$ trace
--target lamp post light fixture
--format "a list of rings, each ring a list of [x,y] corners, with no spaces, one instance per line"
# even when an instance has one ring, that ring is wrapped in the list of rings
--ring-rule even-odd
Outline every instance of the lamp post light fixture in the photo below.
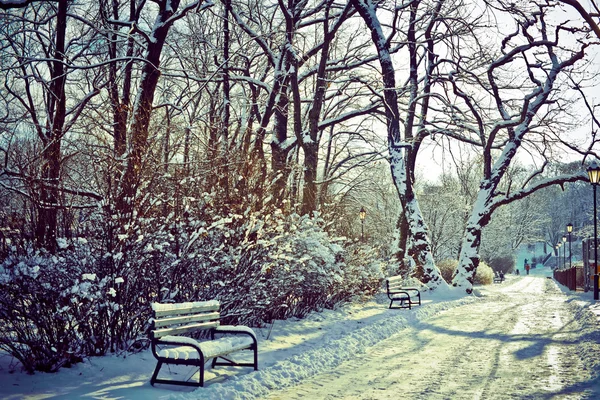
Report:
[[[593,287],[594,288],[593,297],[594,301],[599,299],[598,276],[598,258],[597,249],[598,245],[597,240],[597,217],[596,194],[596,188],[600,182],[600,167],[596,161],[594,160],[587,169],[589,180],[593,188],[593,203],[594,225],[594,264]]]
[[[361,221],[361,241],[364,241],[364,221],[366,217],[366,212],[363,206],[360,210],[359,212],[359,216]]]

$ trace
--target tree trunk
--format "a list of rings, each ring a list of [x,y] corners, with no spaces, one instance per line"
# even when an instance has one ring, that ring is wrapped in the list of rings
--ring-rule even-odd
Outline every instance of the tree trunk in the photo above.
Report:
[[[171,137],[170,139],[171,125],[171,120],[169,111],[167,106],[165,106],[165,122],[166,120],[165,132],[163,140],[163,169],[166,174],[169,170],[170,154],[171,150],[170,149],[170,145]]]
[[[272,203],[279,208],[283,208],[284,204],[283,202],[285,194],[286,186],[290,172],[288,161],[289,147],[286,147],[287,133],[289,117],[288,119],[289,100],[284,87],[281,91],[274,115],[273,138],[271,142],[271,147],[272,157],[271,161],[272,179],[273,184],[272,191]]]
[[[42,171],[42,183],[40,187],[40,200],[38,206],[38,217],[36,227],[36,241],[39,247],[43,247],[52,253],[56,251],[56,243],[58,220],[58,202],[59,194],[56,188],[60,181],[60,163],[61,145],[60,134],[56,136],[54,135],[59,132],[53,131],[54,137],[43,152],[42,156],[43,160]]]
[[[58,186],[60,182],[61,156],[61,143],[66,115],[66,99],[65,93],[66,73],[64,63],[65,41],[67,20],[68,0],[59,0],[56,17],[56,29],[55,48],[51,70],[52,77],[47,115],[50,124],[46,136],[43,141],[44,149],[42,153],[43,164],[41,173],[40,200],[36,230],[36,241],[38,245],[44,247],[52,253],[56,251],[56,240],[58,217]]]
[[[453,286],[465,288],[467,293],[472,293],[475,274],[480,261],[479,250],[481,242],[482,230],[489,223],[491,215],[493,211],[488,204],[491,199],[492,189],[490,186],[487,190],[480,190],[471,215],[467,223],[460,250],[459,257],[459,264],[453,275],[452,284]]]
[[[214,160],[218,160],[218,133],[217,126],[218,122],[216,100],[216,93],[213,93],[209,100],[208,119],[209,123],[207,128],[208,132],[208,138],[205,163],[208,168],[208,173],[205,173],[206,185],[207,188],[214,188],[217,184],[217,175],[212,168],[214,167]]]
[[[301,214],[310,214],[316,210],[317,202],[317,186],[316,182],[317,178],[318,152],[318,145],[313,142],[309,143],[304,143],[302,147],[304,151],[304,172],[303,176],[304,180],[303,186]]]
[[[230,39],[229,34],[229,0],[225,0],[224,14],[223,19],[223,53],[222,72],[223,82],[222,86],[223,94],[223,104],[221,122],[221,131],[219,143],[220,144],[219,159],[219,185],[224,197],[224,200],[227,204],[229,197],[229,136],[230,114],[230,91],[229,52],[229,43]]]
[[[321,52],[321,56],[317,73],[316,88],[312,104],[308,114],[308,137],[302,135],[298,138],[304,152],[304,181],[301,214],[309,214],[317,210],[317,183],[319,140],[318,138],[319,132],[318,124],[320,119],[322,107],[325,100],[326,82],[326,69],[330,45],[335,33],[329,31],[329,23],[328,25],[330,3],[327,3],[323,23],[323,42]]]
[[[118,79],[117,73],[119,68],[117,62],[113,62],[108,66],[109,71],[108,92],[113,113],[113,139],[114,147],[113,151],[116,160],[122,158],[126,150],[127,120],[128,122],[131,90],[132,62],[127,62],[124,73],[121,97],[119,94]],[[119,26],[112,26],[113,32],[110,37],[108,52],[111,59],[118,59],[118,36],[116,32]],[[116,21],[120,20],[119,9],[119,4],[117,0],[112,0],[112,18]],[[132,37],[130,36],[127,41],[126,57],[132,57],[134,42]],[[134,0],[130,0],[130,8],[129,19],[134,21],[135,15],[135,5]],[[118,174],[122,173],[119,169]]]
[[[133,108],[133,119],[131,124],[129,150],[126,160],[126,166],[121,180],[119,193],[116,204],[122,222],[134,216],[135,212],[137,190],[142,177],[143,169],[143,163],[148,147],[148,132],[154,96],[160,75],[160,58],[167,35],[173,21],[167,22],[177,10],[179,4],[179,0],[173,0],[168,3],[170,7],[162,4],[155,22],[153,31],[147,44],[148,45],[141,71],[141,79],[139,85],[138,96]]]
[[[396,90],[395,71],[388,43],[376,14],[376,8],[370,0],[351,0],[353,4],[371,31],[372,40],[377,50],[381,67],[384,90],[385,111],[392,178],[402,205],[404,215],[398,218],[406,218],[406,225],[401,220],[396,226],[401,228],[407,225],[409,232],[404,259],[408,259],[409,271],[412,270],[413,263],[418,263],[422,270],[421,280],[428,282],[431,289],[446,285],[439,270],[435,265],[431,251],[426,227],[419,207],[413,191],[410,167],[406,161],[408,149],[401,145],[400,123],[398,102]],[[398,231],[395,236],[395,244],[399,246],[405,236]],[[392,250],[397,254],[403,252],[399,247]]]

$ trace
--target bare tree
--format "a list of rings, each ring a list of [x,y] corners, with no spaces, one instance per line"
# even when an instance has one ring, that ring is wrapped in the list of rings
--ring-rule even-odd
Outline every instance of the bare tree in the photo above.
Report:
[[[592,10],[587,10],[581,2],[577,0],[559,0],[559,1],[572,7],[577,11],[599,39],[600,39],[600,28],[598,24],[598,20],[600,17],[600,9],[596,1],[592,0],[589,0],[588,3]]]
[[[552,124],[567,108],[558,97],[557,92],[561,77],[573,71],[573,67],[584,58],[585,51],[589,44],[576,41],[578,31],[560,23],[554,26],[545,21],[550,6],[543,4],[529,4],[530,9],[517,12],[512,6],[509,10],[515,19],[515,32],[501,40],[500,53],[489,61],[488,66],[480,76],[486,76],[486,81],[480,80],[483,90],[489,94],[489,104],[493,105],[498,120],[489,117],[491,111],[477,106],[487,102],[470,96],[453,80],[455,94],[461,98],[471,114],[473,124],[464,123],[466,130],[472,131],[483,151],[483,177],[479,186],[479,191],[466,227],[459,257],[459,265],[453,278],[453,284],[471,292],[474,275],[480,258],[479,253],[483,227],[489,224],[493,213],[501,206],[523,198],[544,187],[585,179],[583,172],[540,178],[548,162],[531,173],[521,186],[517,188],[501,184],[510,178],[507,172],[515,161],[518,149],[537,149],[540,159],[548,159],[552,152],[547,147],[550,142],[557,146],[561,143],[552,133]],[[514,74],[506,75],[515,68],[523,68],[522,79],[516,83]],[[571,35],[573,44],[569,46],[562,42],[562,37]],[[473,75],[473,71],[467,72],[457,66],[458,74]],[[546,144],[537,147],[536,143]]]
[[[25,125],[30,126],[42,145],[39,151],[39,170],[32,174],[17,171],[18,166],[11,165],[5,160],[3,174],[25,181],[30,188],[29,199],[34,203],[37,215],[35,238],[38,245],[55,252],[59,210],[65,208],[61,199],[61,193],[89,196],[96,199],[101,198],[98,194],[64,187],[62,169],[64,158],[62,147],[66,135],[72,130],[89,101],[98,94],[104,83],[102,78],[85,72],[86,64],[89,56],[93,56],[90,48],[96,34],[89,21],[81,19],[84,23],[68,32],[67,28],[75,21],[76,17],[70,13],[70,3],[66,0],[60,0],[51,3],[24,2],[3,4],[3,9],[17,4],[21,9],[8,11],[0,16],[4,23],[2,28],[4,69],[6,76],[3,89],[3,101],[17,103],[12,111],[21,115],[22,119],[13,119],[5,129],[13,131],[17,137],[24,137],[28,135]],[[79,8],[78,13],[88,12],[83,8]],[[71,86],[76,80],[79,84]]]
[[[401,20],[400,13],[407,13],[407,22],[404,29],[399,29],[405,36],[405,45],[409,60],[409,75],[406,84],[400,93],[408,95],[406,110],[403,120],[404,134],[400,128],[401,120],[394,65],[391,57],[390,44],[398,32],[396,25],[392,26],[390,34],[386,36],[376,13],[377,6],[369,1],[353,0],[352,4],[356,8],[369,29],[378,54],[384,89],[384,103],[392,178],[402,205],[403,212],[398,221],[395,247],[396,257],[408,261],[407,274],[413,274],[415,266],[420,268],[419,276],[433,288],[444,284],[444,280],[434,262],[427,230],[414,190],[416,158],[423,139],[431,133],[426,127],[431,98],[436,55],[434,51],[436,40],[432,32],[438,20],[443,2],[435,2],[430,5],[419,1],[412,1],[393,8],[392,14],[394,22]],[[417,41],[418,29],[423,27],[422,36]],[[419,66],[423,66],[423,77],[419,76]]]
[[[158,7],[155,20],[150,32],[144,32],[136,20],[122,21],[109,21],[114,24],[127,26],[144,41],[146,45],[136,99],[131,112],[131,121],[128,136],[128,150],[125,159],[125,168],[119,186],[119,190],[116,205],[121,217],[125,219],[132,218],[135,210],[136,196],[140,179],[144,158],[148,149],[148,131],[154,97],[160,75],[161,54],[170,29],[175,22],[183,18],[188,12],[201,8],[203,1],[199,0],[181,4],[180,0],[161,0],[156,2]],[[135,16],[139,16],[143,10],[138,8]]]

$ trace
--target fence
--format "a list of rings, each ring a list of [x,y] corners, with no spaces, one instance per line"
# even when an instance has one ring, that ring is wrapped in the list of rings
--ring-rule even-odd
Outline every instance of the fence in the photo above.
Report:
[[[583,286],[583,268],[579,268],[574,267],[562,270],[554,270],[553,276],[556,281],[565,286],[571,290],[576,290],[578,282],[578,274],[581,280],[581,286]],[[578,273],[578,268],[582,272],[579,274]]]

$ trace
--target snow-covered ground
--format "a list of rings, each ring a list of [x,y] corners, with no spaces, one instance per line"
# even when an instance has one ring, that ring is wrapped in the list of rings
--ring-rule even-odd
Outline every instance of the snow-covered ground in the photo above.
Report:
[[[528,276],[509,276],[505,283],[479,288],[477,297],[451,292],[423,293],[423,305],[411,309],[390,310],[384,294],[368,301],[350,304],[338,310],[325,310],[301,320],[276,321],[273,326],[257,329],[259,340],[259,369],[218,367],[207,371],[205,387],[197,389],[160,385],[152,388],[148,382],[156,362],[150,353],[93,358],[55,374],[24,375],[8,356],[0,357],[0,398],[9,399],[81,398],[124,399],[221,399],[254,398],[286,399],[349,398],[379,399],[396,398],[403,392],[403,398],[600,398],[600,327],[595,315],[600,309],[593,301],[591,293],[571,293],[545,277],[551,274],[546,268],[537,268]],[[193,371],[181,367],[170,367],[171,372],[187,379]]]

